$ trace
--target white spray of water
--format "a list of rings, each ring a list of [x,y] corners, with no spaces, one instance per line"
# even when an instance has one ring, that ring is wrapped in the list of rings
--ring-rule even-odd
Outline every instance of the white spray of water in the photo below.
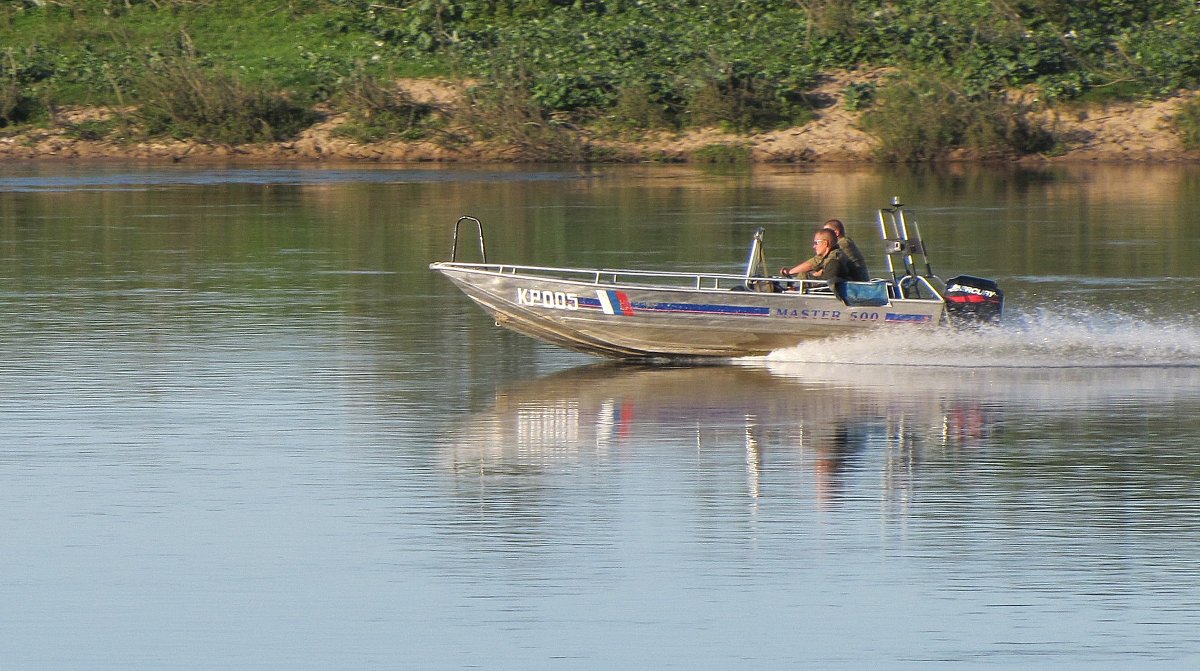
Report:
[[[1002,325],[971,330],[939,329],[886,329],[842,338],[810,342],[773,352],[765,358],[770,362],[834,363],[839,364],[968,368],[1112,368],[1141,367],[1157,368],[1200,367],[1200,327],[1191,316],[1173,320],[1113,312],[1077,312],[1051,307],[1028,313],[1007,316]]]
[[[806,343],[759,357],[738,360],[739,365],[765,368],[774,376],[817,384],[914,397],[976,398],[1039,407],[1074,408],[1136,402],[1172,402],[1200,397],[1200,327],[1191,316],[1173,320],[1125,313],[1093,311],[1081,312],[1049,306],[1034,312],[1006,316],[1003,325],[975,330],[937,329],[884,329],[848,337]]]

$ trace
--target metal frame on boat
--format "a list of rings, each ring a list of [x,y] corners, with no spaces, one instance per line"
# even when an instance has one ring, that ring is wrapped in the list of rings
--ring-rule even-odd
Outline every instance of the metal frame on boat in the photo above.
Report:
[[[577,351],[618,358],[731,357],[760,355],[807,341],[886,327],[912,329],[955,323],[979,323],[999,320],[1004,297],[994,281],[962,275],[943,283],[933,272],[915,220],[895,200],[891,207],[878,209],[878,220],[889,276],[865,282],[843,282],[832,288],[823,280],[771,277],[765,259],[762,227],[754,233],[745,271],[741,274],[549,267],[488,263],[482,222],[467,215],[456,221],[450,261],[432,263],[429,269],[441,273],[495,319],[496,324],[537,339]],[[459,228],[472,222],[477,229],[480,262],[457,261]]]

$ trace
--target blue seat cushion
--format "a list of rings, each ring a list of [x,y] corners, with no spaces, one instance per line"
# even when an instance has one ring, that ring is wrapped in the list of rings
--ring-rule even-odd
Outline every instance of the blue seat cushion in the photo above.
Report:
[[[863,282],[848,281],[841,283],[839,288],[844,292],[842,297],[845,303],[850,306],[883,306],[889,303],[887,288],[887,282],[883,279]]]

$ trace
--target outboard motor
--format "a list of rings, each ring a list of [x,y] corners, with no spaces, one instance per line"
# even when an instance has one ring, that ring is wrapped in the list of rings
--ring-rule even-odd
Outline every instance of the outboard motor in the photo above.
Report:
[[[1000,322],[1003,306],[1003,293],[995,281],[966,275],[960,275],[947,280],[944,296],[947,314],[952,324],[959,325],[991,324]]]

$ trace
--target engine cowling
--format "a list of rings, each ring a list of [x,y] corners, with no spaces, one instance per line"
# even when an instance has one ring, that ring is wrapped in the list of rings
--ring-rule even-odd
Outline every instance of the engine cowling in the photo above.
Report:
[[[997,283],[993,280],[966,275],[960,275],[947,280],[944,296],[947,313],[953,324],[987,324],[998,323],[1002,316],[1004,296]]]

